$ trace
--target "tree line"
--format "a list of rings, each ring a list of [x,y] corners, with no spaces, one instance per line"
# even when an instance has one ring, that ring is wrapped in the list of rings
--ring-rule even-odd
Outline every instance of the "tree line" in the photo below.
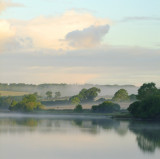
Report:
[[[137,97],[137,101],[133,103],[129,106],[128,111],[135,117],[146,119],[160,119],[160,89],[157,88],[155,83],[151,82],[152,83],[145,83],[139,88]]]
[[[112,99],[107,100],[103,98],[99,99],[100,103],[100,104],[96,105],[92,105],[91,112],[98,113],[109,113],[116,112],[120,111],[120,105],[116,103],[123,102],[132,102],[128,108],[127,110],[128,110],[133,117],[147,119],[160,119],[160,89],[157,88],[155,83],[151,82],[152,83],[144,83],[138,90],[138,94],[134,94],[128,95],[128,93],[125,89],[121,89],[116,92],[115,93]],[[38,99],[38,95],[39,94],[36,93],[32,94],[26,95],[22,97],[17,97],[17,99],[14,97],[1,97],[0,95],[0,108],[9,108],[10,111],[16,111],[29,112],[33,111],[42,110],[44,109],[44,106],[40,103],[42,102]],[[83,89],[76,95],[69,98],[69,103],[76,105],[75,109],[73,110],[76,112],[83,112],[82,104],[84,103],[91,102],[96,102],[95,98],[97,97],[101,90],[99,88],[94,87],[87,89]],[[48,99],[52,95],[51,92],[46,92],[46,95],[48,95]],[[55,93],[55,97],[60,97],[60,92],[56,92],[58,93]]]

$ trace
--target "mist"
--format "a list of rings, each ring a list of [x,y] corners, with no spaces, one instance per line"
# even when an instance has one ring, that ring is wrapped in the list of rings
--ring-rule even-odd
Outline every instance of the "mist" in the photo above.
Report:
[[[92,87],[96,87],[100,89],[101,91],[98,96],[111,97],[115,94],[115,92],[122,88],[127,90],[129,94],[136,94],[138,89],[139,88],[133,85],[102,85],[86,84],[82,85],[78,84],[42,84],[38,85],[28,84],[19,83],[21,84],[16,84],[12,83],[14,84],[0,84],[0,90],[5,91],[16,91],[33,93],[37,92],[39,95],[44,96],[47,91],[51,91],[53,94],[54,96],[55,92],[61,92],[61,96],[64,97],[72,96],[77,94],[84,88],[88,89]]]

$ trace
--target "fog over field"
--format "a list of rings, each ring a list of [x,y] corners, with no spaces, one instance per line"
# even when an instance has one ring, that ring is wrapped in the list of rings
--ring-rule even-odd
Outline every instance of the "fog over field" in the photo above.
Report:
[[[129,94],[136,94],[138,89],[139,88],[133,85],[100,85],[86,84],[82,85],[76,84],[42,84],[38,85],[20,84],[0,84],[0,90],[3,91],[12,91],[21,92],[19,91],[32,93],[36,92],[41,95],[46,95],[44,94],[48,91],[50,91],[54,93],[58,91],[61,92],[61,96],[63,97],[68,96],[72,96],[77,94],[84,88],[88,89],[92,87],[95,87],[100,88],[101,91],[99,95],[100,96],[112,97],[116,91],[117,91],[122,88],[127,90]]]

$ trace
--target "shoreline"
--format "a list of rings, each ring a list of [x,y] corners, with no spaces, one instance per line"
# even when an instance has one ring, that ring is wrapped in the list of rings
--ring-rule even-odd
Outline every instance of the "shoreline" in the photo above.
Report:
[[[37,112],[39,113],[35,112],[30,113],[16,112],[0,112],[0,119],[3,118],[46,118],[63,119],[111,119],[111,116],[107,116],[107,115],[87,113],[88,114],[84,113],[67,113],[63,112],[59,113],[53,112],[55,113],[49,113],[45,112],[47,113]]]
[[[147,119],[135,118],[128,113],[129,112],[125,112],[105,113],[96,113],[86,112],[78,113],[74,112],[71,110],[62,110],[60,111],[40,111],[24,113],[25,112],[18,112],[4,111],[0,111],[0,119],[3,118],[38,118],[42,118],[65,119],[107,119],[120,120],[124,120],[141,121],[160,121],[160,119]]]

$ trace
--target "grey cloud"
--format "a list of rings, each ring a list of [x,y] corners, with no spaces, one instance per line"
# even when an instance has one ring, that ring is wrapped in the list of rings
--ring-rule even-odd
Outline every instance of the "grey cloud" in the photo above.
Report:
[[[71,51],[70,51],[64,54],[58,55],[57,53],[59,52],[54,53],[54,50],[38,50],[40,51],[35,53],[34,50],[32,53],[28,53],[28,51],[24,52],[21,54],[16,54],[16,53],[11,55],[10,53],[6,54],[1,54],[1,58],[3,57],[7,59],[8,58],[14,59],[15,56],[15,62],[17,58],[21,59],[22,62],[23,60],[23,64],[30,65],[42,66],[46,67],[50,66],[57,67],[107,67],[121,67],[131,69],[146,69],[153,70],[153,71],[160,67],[160,50],[156,49],[141,48],[135,47],[106,47],[108,48],[103,47],[105,48],[81,50]]]
[[[26,52],[15,54],[8,53],[0,55],[0,65],[1,63],[0,72],[2,73],[7,71],[8,75],[12,72],[27,72],[26,68],[31,67],[38,66],[40,73],[44,67],[44,72],[48,72],[55,73],[57,69],[61,75],[61,69],[72,68],[68,73],[80,73],[97,74],[101,77],[102,76],[101,80],[106,80],[107,83],[107,78],[112,78],[111,80],[121,81],[126,81],[124,82],[129,83],[141,81],[145,82],[150,81],[154,78],[153,80],[158,80],[160,77],[160,70],[157,68],[160,68],[160,49],[153,49],[134,47],[109,47],[103,47],[95,49],[88,49],[69,51],[64,54],[58,55],[57,52],[54,55],[54,50],[39,50],[39,52],[34,52],[30,53],[26,51]],[[39,70],[35,70],[34,74],[35,73]],[[159,85],[160,83],[155,82]],[[53,70],[48,68],[53,68]]]
[[[100,26],[91,26],[82,30],[76,30],[71,32],[66,35],[65,40],[69,42],[69,45],[75,48],[91,48],[96,46],[99,45],[102,39],[108,32],[110,27],[108,26],[110,25],[104,25]]]
[[[5,48],[5,52],[14,52],[16,50],[18,52],[25,50],[27,50],[33,48],[33,42],[31,38],[27,37],[22,37],[24,38],[18,37],[14,37],[12,38],[5,43],[4,48]]]

